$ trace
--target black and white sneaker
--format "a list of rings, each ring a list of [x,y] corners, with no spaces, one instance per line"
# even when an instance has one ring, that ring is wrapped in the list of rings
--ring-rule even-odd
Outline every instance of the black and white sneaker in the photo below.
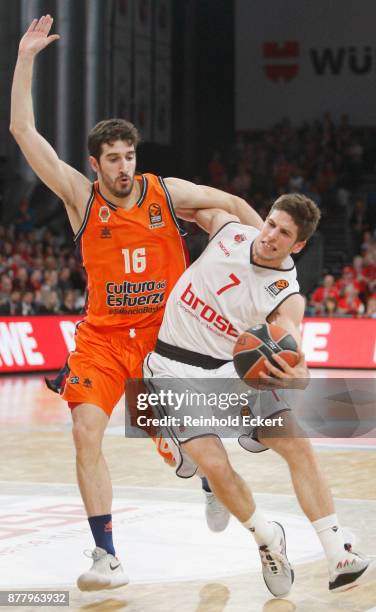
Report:
[[[352,551],[351,544],[345,544],[344,548],[347,554],[342,559],[338,561],[334,570],[330,575],[329,586],[329,591],[340,592],[350,589],[376,579],[376,561],[372,562],[361,554]]]
[[[259,551],[262,564],[263,577],[266,585],[270,592],[276,597],[285,597],[291,590],[294,579],[294,572],[288,560],[286,553],[286,541],[284,529],[278,522],[274,522],[278,533],[275,539],[277,544],[274,543],[269,547],[265,545],[259,547]]]

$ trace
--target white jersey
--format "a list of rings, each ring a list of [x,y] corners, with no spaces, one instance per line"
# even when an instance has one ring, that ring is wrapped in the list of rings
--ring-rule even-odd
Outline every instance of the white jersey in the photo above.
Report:
[[[254,325],[265,322],[270,314],[274,311],[290,296],[299,292],[295,266],[291,256],[285,259],[280,269],[261,266],[252,262],[252,243],[260,232],[255,228],[235,222],[228,222],[212,238],[201,256],[180,277],[168,299],[158,338],[166,343],[184,349],[225,360],[231,360],[237,336]]]

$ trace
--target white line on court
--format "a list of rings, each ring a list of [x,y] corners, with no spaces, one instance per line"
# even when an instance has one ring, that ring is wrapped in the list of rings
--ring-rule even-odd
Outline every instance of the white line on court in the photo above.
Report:
[[[114,485],[114,490],[119,491],[135,492],[140,491],[153,492],[164,491],[162,492],[182,493],[186,492],[195,493],[200,492],[200,489],[186,487],[183,489],[171,487],[130,486],[124,485]],[[75,490],[75,494],[78,492],[77,483],[66,483],[44,482],[40,481],[36,482],[0,480],[0,486],[24,486],[30,488],[43,486],[48,487],[66,488],[70,487]],[[376,504],[376,499],[368,499],[340,497],[336,496],[335,500],[343,501],[356,504],[360,503]],[[279,493],[277,494],[270,493],[266,495],[276,496],[276,497],[296,500],[296,495]],[[255,493],[254,496],[261,496],[266,494],[260,493]]]

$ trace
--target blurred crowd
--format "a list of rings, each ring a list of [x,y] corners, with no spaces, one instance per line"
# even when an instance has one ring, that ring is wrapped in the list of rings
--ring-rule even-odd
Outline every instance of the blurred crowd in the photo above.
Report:
[[[341,275],[337,278],[327,269],[319,286],[312,292],[307,301],[306,316],[343,316],[376,318],[376,224],[374,216],[370,212],[365,200],[359,197],[355,199],[350,218],[350,229],[352,241],[352,252],[356,254],[352,259],[351,265],[344,266]]]
[[[343,115],[338,125],[334,124],[330,113],[326,113],[322,120],[293,127],[287,119],[267,131],[259,132],[238,132],[233,146],[226,155],[215,150],[208,164],[207,173],[209,184],[240,196],[253,203],[262,216],[266,215],[271,201],[280,194],[288,192],[301,192],[317,202],[324,214],[333,203],[344,206],[348,204],[351,196],[358,188],[364,169],[375,156],[374,143],[370,130],[353,129],[349,124],[348,115]]]
[[[307,316],[361,316],[376,317],[376,264],[375,205],[371,210],[363,197],[353,197],[358,191],[365,169],[375,170],[374,163],[376,156],[371,130],[352,129],[345,114],[336,126],[328,112],[321,121],[293,128],[287,119],[266,132],[238,132],[234,144],[224,153],[215,150],[208,164],[205,177],[195,177],[196,182],[205,183],[237,195],[252,203],[264,219],[267,215],[271,204],[278,195],[289,192],[301,192],[316,201],[324,217],[334,208],[347,209],[353,243],[348,258],[349,263],[338,279],[327,269],[320,286],[307,297]],[[11,225],[0,226],[0,315],[13,315],[79,314],[84,309],[86,280],[79,256],[75,253],[72,238],[66,238],[67,232],[56,235],[49,229],[38,227],[28,200],[24,198],[20,203]],[[198,257],[206,244],[208,238],[193,224],[187,224],[189,249],[192,261]]]
[[[371,130],[354,129],[349,123],[347,115],[343,115],[338,125],[334,124],[330,114],[326,113],[322,120],[296,128],[287,119],[266,132],[240,132],[226,157],[216,150],[208,163],[207,174],[209,184],[240,196],[251,202],[262,218],[266,217],[274,199],[283,193],[300,192],[314,200],[320,208],[324,219],[333,211],[344,209],[349,220],[349,231],[352,241],[348,259],[350,265],[344,267],[341,275],[336,277],[328,269],[320,286],[307,296],[306,316],[361,316],[376,317],[376,201],[372,209],[364,199],[357,196],[361,183],[362,175],[367,171],[375,171],[375,141]]]
[[[78,314],[84,307],[84,295],[86,283],[85,274],[78,257],[73,254],[73,242],[67,243],[61,238],[54,235],[47,229],[34,229],[31,214],[29,219],[21,223],[28,224],[26,228],[16,220],[16,223],[6,227],[0,225],[0,315],[22,316],[27,315]],[[23,204],[25,211],[28,205]]]
[[[373,243],[369,250],[363,257],[359,255],[354,257],[352,265],[343,267],[341,276],[337,279],[330,273],[324,275],[322,282],[312,293],[307,303],[306,316],[324,316],[361,317],[376,318],[376,240],[373,238]]]

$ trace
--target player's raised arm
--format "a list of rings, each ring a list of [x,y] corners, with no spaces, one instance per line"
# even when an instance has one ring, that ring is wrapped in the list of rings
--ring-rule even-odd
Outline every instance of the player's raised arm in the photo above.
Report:
[[[173,205],[178,214],[180,210],[187,209],[203,209],[218,208],[238,217],[241,223],[253,226],[260,230],[264,222],[255,210],[244,200],[238,197],[220,190],[210,187],[196,184],[177,178],[166,178],[165,183],[170,193]]]
[[[77,171],[60,160],[52,147],[36,130],[34,117],[32,97],[32,83],[33,65],[36,55],[50,44],[60,37],[56,34],[50,35],[53,20],[50,14],[34,20],[20,41],[17,62],[14,74],[11,99],[11,116],[10,131],[19,145],[28,162],[38,177],[68,205],[83,211],[91,188],[89,180]]]

